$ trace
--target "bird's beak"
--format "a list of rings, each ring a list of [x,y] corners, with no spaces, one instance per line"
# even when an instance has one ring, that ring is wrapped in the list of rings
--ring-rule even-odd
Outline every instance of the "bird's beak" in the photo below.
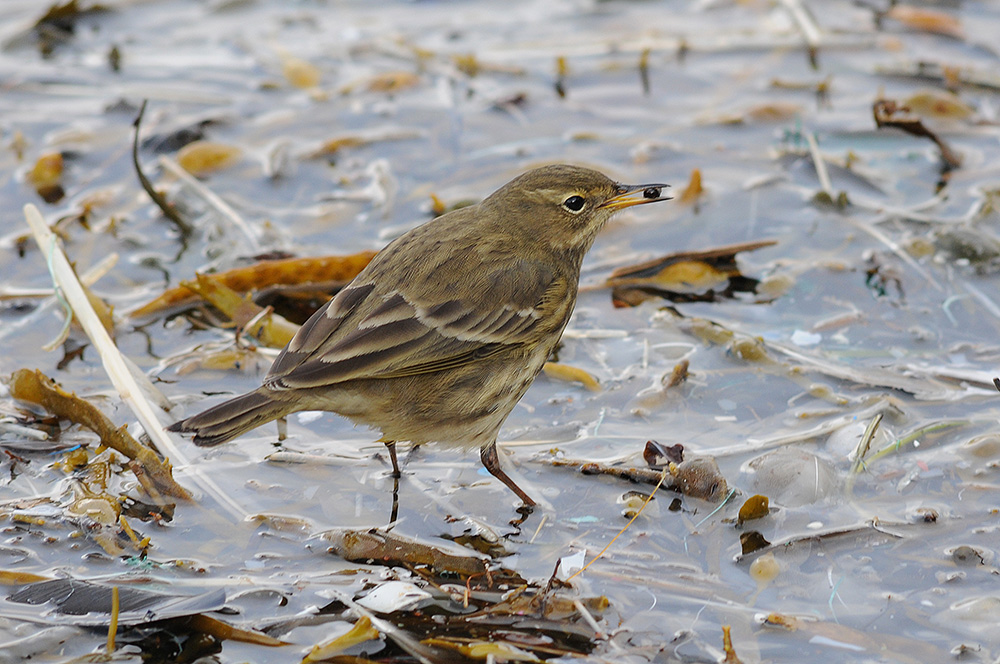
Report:
[[[672,197],[663,195],[662,191],[670,186],[666,184],[644,184],[640,185],[618,185],[617,192],[614,196],[598,206],[603,209],[618,210],[637,205],[672,199]]]

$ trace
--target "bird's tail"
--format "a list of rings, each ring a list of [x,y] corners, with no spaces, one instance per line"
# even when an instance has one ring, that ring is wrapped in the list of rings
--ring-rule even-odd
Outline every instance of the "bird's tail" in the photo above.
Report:
[[[201,413],[175,423],[167,428],[169,431],[194,433],[193,442],[199,446],[214,446],[232,439],[259,426],[293,412],[295,408],[285,402],[275,400],[261,389],[237,397],[208,409]]]

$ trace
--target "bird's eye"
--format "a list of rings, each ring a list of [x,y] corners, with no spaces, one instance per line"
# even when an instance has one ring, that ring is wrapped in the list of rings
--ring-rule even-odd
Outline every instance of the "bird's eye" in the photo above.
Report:
[[[572,212],[580,212],[584,207],[586,202],[584,198],[578,195],[574,195],[566,199],[563,203],[563,207]]]

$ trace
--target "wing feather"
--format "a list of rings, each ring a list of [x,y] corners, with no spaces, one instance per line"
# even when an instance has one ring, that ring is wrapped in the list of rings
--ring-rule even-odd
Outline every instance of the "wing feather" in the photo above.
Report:
[[[540,307],[562,300],[572,307],[573,289],[566,279],[555,277],[550,270],[538,264],[520,262],[503,271],[487,274],[480,280],[486,291],[478,293],[475,299],[452,298],[442,302],[424,303],[418,283],[395,289],[381,290],[372,284],[350,285],[307,322],[275,363],[266,382],[273,390],[319,388],[358,378],[393,378],[416,375],[455,368],[479,361],[512,346],[531,342],[547,331],[549,323]]]

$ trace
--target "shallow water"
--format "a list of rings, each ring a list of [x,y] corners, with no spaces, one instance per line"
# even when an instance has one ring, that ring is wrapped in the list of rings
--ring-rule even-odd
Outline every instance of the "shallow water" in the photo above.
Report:
[[[198,270],[231,268],[247,256],[278,250],[300,255],[346,254],[374,248],[429,217],[432,192],[448,203],[481,198],[526,168],[556,160],[589,165],[625,182],[671,182],[678,197],[696,167],[706,188],[695,204],[676,201],[623,212],[602,234],[584,266],[585,286],[558,358],[599,378],[600,392],[541,376],[512,414],[502,434],[505,463],[544,504],[505,545],[504,566],[543,584],[559,559],[584,550],[588,561],[626,524],[618,497],[646,486],[551,466],[551,457],[639,464],[646,440],[683,445],[687,455],[714,455],[734,496],[722,506],[683,496],[680,512],[667,509],[676,494],[661,493],[597,563],[572,581],[581,596],[608,596],[592,659],[714,661],[721,651],[721,625],[732,625],[734,649],[743,661],[942,661],[965,646],[970,662],[997,658],[997,444],[979,437],[997,434],[997,279],[1000,85],[958,84],[958,98],[974,110],[965,118],[922,117],[963,158],[939,193],[940,153],[931,141],[874,126],[871,104],[880,96],[902,101],[941,82],[882,72],[924,61],[958,68],[958,80],[996,71],[1000,12],[990,3],[943,3],[932,8],[960,21],[961,35],[934,34],[889,17],[876,29],[871,11],[848,1],[811,4],[822,42],[813,69],[787,3],[657,2],[458,3],[196,2],[109,2],[110,11],[88,14],[43,58],[31,26],[40,13],[36,2],[8,1],[0,9],[0,197],[0,293],[51,288],[45,258],[28,239],[20,207],[36,203],[50,223],[93,205],[87,225],[66,225],[66,251],[81,271],[115,251],[119,263],[93,287],[119,313],[116,344],[179,404],[164,422],[258,385],[260,372],[176,371],[176,358],[204,344],[231,342],[232,333],[194,329],[181,317],[134,327],[123,314]],[[184,595],[222,587],[241,627],[262,628],[366,587],[407,570],[343,561],[315,534],[330,528],[385,526],[393,488],[376,436],[335,415],[291,418],[285,449],[324,456],[305,465],[266,461],[276,444],[273,425],[207,452],[183,442],[178,481],[198,491],[207,476],[243,511],[303,519],[300,527],[240,520],[203,490],[195,504],[179,504],[171,522],[134,524],[152,539],[148,559],[110,555],[59,510],[72,502],[72,481],[49,454],[24,452],[17,434],[0,433],[0,443],[22,457],[0,460],[3,570],[138,584]],[[400,484],[398,533],[434,542],[474,528],[510,534],[516,498],[480,468],[477,456],[430,445],[410,455]],[[742,274],[785,287],[736,299],[614,308],[603,280],[615,268],[664,254],[763,239],[778,243],[738,257]],[[152,146],[139,153],[145,170],[199,229],[184,242],[139,188],[130,161],[132,120],[145,97],[144,138],[202,125],[205,137],[241,148],[240,160],[204,179],[252,228],[247,236],[159,168]],[[135,419],[111,388],[92,347],[59,368],[64,352],[40,349],[63,327],[59,307],[31,297],[0,301],[0,375],[36,366],[125,425]],[[23,652],[63,662],[104,646],[100,629],[45,640],[46,607],[0,614],[0,643],[38,636]],[[218,661],[290,661],[330,634],[330,623],[281,630],[282,650],[226,640]],[[43,203],[25,178],[40,154],[63,152],[65,199]],[[813,202],[822,185],[805,137],[812,132],[826,160],[833,194],[847,193],[846,209]],[[851,473],[853,448],[876,412],[884,414],[872,450],[898,447]],[[289,57],[303,59],[322,75],[316,88],[296,89],[281,72]],[[727,338],[710,344],[694,318],[712,322],[767,354],[752,360]],[[755,492],[771,498],[771,515],[737,527],[738,507]],[[339,136],[384,138],[321,158],[307,157],[322,142]],[[740,534],[752,528],[778,547],[741,558]],[[688,381],[661,394],[660,382],[682,358],[691,362]],[[773,554],[779,573],[758,586],[749,562]],[[761,625],[767,613],[798,618],[795,630]],[[401,72],[394,92],[368,89],[386,72]],[[60,440],[96,446],[95,436],[74,426]],[[480,70],[470,77],[452,57],[474,54]],[[565,98],[556,93],[558,57],[566,57]],[[649,92],[644,94],[638,64],[647,48]],[[123,57],[117,73],[106,62],[115,44]],[[114,490],[138,495],[126,472]],[[0,415],[19,413],[4,392]],[[952,426],[905,439],[912,432],[944,423]],[[761,469],[798,471],[769,480]]]

